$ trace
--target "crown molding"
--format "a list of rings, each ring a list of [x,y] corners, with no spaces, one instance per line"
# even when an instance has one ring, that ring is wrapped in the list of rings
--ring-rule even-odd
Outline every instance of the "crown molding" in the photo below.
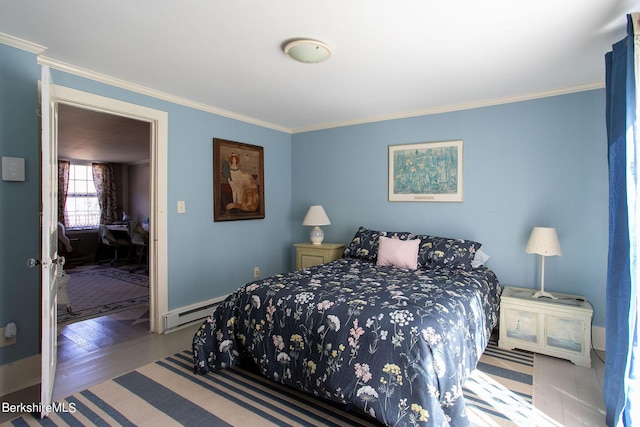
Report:
[[[39,55],[47,49],[46,47],[6,34],[0,32],[0,43],[38,55]]]
[[[605,81],[599,81],[590,83],[557,89],[491,99],[431,108],[415,110],[385,115],[375,116],[339,122],[327,123],[291,129],[291,133],[294,134],[335,128],[384,121],[422,116],[472,109],[538,99],[580,92],[605,88]]]
[[[173,95],[102,74],[66,63],[44,56],[40,55],[37,60],[38,64],[81,77],[149,96],[176,104],[192,108],[236,120],[290,134],[291,129],[215,107]]]
[[[39,54],[37,62],[42,65],[82,77],[170,102],[225,117],[290,134],[294,134],[377,122],[467,110],[550,97],[605,88],[605,81],[600,81],[551,90],[527,93],[513,96],[495,98],[465,103],[409,111],[337,122],[326,123],[296,128],[289,128],[264,121],[173,95],[85,69],[44,56]],[[37,47],[37,45],[22,41],[28,45]],[[2,35],[0,32],[0,42],[3,42]],[[8,37],[14,40],[20,40],[14,38]]]

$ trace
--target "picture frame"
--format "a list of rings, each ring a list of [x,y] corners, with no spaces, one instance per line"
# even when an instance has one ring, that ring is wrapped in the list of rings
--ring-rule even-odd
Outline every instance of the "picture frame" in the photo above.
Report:
[[[448,141],[430,142],[389,146],[388,189],[389,201],[451,202],[463,202],[463,140]]]
[[[265,218],[264,177],[264,147],[223,139],[213,138],[213,176],[214,222],[238,220],[261,219]]]

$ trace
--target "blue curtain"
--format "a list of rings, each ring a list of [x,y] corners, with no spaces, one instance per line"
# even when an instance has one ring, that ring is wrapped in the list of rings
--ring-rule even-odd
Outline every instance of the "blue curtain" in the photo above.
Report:
[[[606,54],[606,113],[609,171],[609,244],[606,292],[606,357],[603,393],[606,409],[606,421],[608,426],[631,426],[633,418],[640,424],[639,356],[638,335],[638,224],[638,214],[636,210],[638,201],[636,102],[636,77],[634,71],[634,20],[640,19],[640,14],[628,15],[627,37],[614,45],[612,51]]]

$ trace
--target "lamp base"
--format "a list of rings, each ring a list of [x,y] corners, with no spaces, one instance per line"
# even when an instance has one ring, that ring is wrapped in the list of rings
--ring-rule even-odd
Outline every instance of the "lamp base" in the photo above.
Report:
[[[544,297],[552,299],[559,299],[549,292],[543,291],[536,291],[532,296],[532,298],[539,298]]]
[[[320,227],[316,226],[311,230],[310,235],[310,239],[313,245],[320,245],[322,242],[324,238],[324,233]]]

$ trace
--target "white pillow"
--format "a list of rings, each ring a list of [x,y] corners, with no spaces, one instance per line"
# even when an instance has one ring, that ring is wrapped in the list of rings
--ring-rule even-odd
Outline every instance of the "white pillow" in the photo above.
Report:
[[[485,262],[489,260],[490,256],[483,251],[481,246],[476,252],[474,259],[471,264],[473,268],[477,268],[478,267],[484,265]]]
[[[377,266],[393,266],[401,268],[405,268],[417,270],[417,257],[420,243],[420,239],[406,240],[397,239],[380,236],[378,243]]]

